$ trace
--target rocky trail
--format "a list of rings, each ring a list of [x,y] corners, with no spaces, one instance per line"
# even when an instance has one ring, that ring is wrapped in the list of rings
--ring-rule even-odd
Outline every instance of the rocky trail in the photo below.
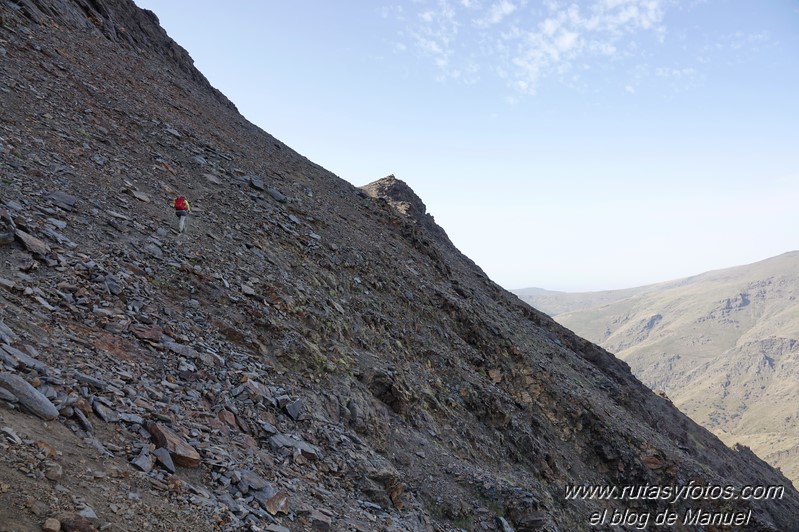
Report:
[[[569,484],[660,485],[784,485],[783,498],[765,501],[680,501],[673,508],[752,512],[751,530],[789,530],[799,514],[799,496],[787,480],[744,448],[730,449],[638,382],[621,360],[569,332],[490,281],[476,265],[457,251],[414,193],[393,175],[358,190],[251,124],[193,66],[188,54],[166,36],[154,15],[125,0],[0,0],[0,531],[57,530],[586,530],[591,512],[612,507],[654,512],[667,506],[663,501],[566,500],[563,489]],[[180,193],[193,203],[185,234],[178,234],[170,201]]]

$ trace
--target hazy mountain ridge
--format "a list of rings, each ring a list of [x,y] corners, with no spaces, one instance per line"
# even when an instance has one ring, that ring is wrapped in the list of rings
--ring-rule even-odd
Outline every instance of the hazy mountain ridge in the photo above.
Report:
[[[658,289],[659,285],[648,285],[643,287],[603,291],[581,292],[574,292],[554,291],[538,288],[518,289],[512,291],[521,299],[531,304],[535,303],[534,307],[552,316],[575,311],[592,309],[612,304],[621,300],[635,297]]]
[[[595,294],[569,294],[568,306],[585,308],[555,315],[556,320],[578,333],[598,343],[629,363],[634,373],[653,389],[663,389],[674,402],[696,420],[715,431],[728,443],[741,442],[751,446],[761,456],[779,466],[795,481],[799,478],[796,441],[799,434],[796,401],[799,396],[799,367],[797,363],[797,343],[799,333],[799,252],[791,252],[753,264],[709,272],[682,280],[604,294],[605,305],[588,308],[597,299]],[[534,295],[524,298],[535,307],[537,302]],[[543,303],[557,309],[549,299]]]
[[[787,480],[743,448],[730,449],[637,381],[626,364],[503,291],[452,245],[405,183],[389,177],[358,190],[246,121],[203,78],[150,16],[125,0],[0,0],[0,169],[0,523],[9,530],[39,530],[49,517],[67,529],[168,530],[581,530],[594,510],[629,508],[628,501],[565,500],[566,485],[785,485],[785,497],[766,501],[638,501],[637,510],[753,511],[750,530],[786,530],[799,511],[799,496]],[[194,206],[186,234],[177,235],[170,199],[185,193]]]

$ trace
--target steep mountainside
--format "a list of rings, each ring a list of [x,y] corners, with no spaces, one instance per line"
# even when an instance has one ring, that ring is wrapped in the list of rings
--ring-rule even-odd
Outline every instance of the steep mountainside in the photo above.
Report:
[[[678,281],[628,290],[600,293],[605,305],[592,306],[599,293],[572,294],[566,304],[583,309],[556,315],[557,321],[616,354],[630,364],[634,373],[653,389],[663,389],[674,402],[694,419],[715,432],[728,443],[741,442],[753,448],[757,454],[776,466],[795,482],[799,477],[799,323],[799,252],[791,252],[754,264],[711,272]],[[536,304],[534,295],[529,301]]]
[[[799,514],[799,495],[785,478],[743,447],[729,448],[636,380],[625,363],[572,333],[491,282],[475,264],[458,252],[409,188],[393,176],[358,190],[251,124],[192,67],[190,57],[159,28],[156,17],[125,0],[0,0],[0,499],[0,530],[192,530],[587,530],[592,512],[609,511],[603,528],[609,529],[614,512],[635,511],[639,523],[663,510],[680,514],[675,530],[697,530],[698,514],[745,520],[749,530],[791,531]],[[565,497],[572,484],[691,487],[694,496],[633,498]],[[185,233],[177,234],[170,199],[184,193],[194,207]],[[779,496],[737,497],[746,486],[777,486]],[[730,486],[729,498],[711,491],[709,486]]]

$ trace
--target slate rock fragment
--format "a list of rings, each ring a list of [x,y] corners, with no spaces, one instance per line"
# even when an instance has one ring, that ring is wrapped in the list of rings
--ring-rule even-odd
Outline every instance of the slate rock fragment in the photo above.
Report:
[[[51,420],[58,417],[58,410],[49,399],[23,379],[17,375],[6,372],[0,372],[0,387],[14,395],[22,408],[45,420]]]
[[[166,449],[172,457],[174,464],[183,467],[194,468],[199,466],[201,459],[199,453],[180,436],[175,432],[163,424],[159,423],[152,423],[148,428],[153,440],[158,446]]]
[[[22,242],[26,249],[35,255],[42,257],[50,253],[50,248],[46,243],[39,239],[20,229],[15,230],[15,236]]]

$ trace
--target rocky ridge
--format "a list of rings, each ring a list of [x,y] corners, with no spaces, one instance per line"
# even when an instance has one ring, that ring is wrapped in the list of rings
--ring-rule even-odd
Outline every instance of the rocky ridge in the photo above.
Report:
[[[156,17],[125,0],[0,0],[0,491],[0,530],[457,530],[586,530],[590,513],[602,509],[752,511],[750,530],[789,530],[799,512],[799,496],[785,479],[744,448],[730,449],[638,382],[621,360],[573,334],[494,284],[451,244],[405,185],[393,177],[358,190],[251,124],[193,68],[187,54],[158,27]],[[567,484],[685,485],[776,485],[786,489],[779,500],[632,501],[565,500]],[[193,202],[187,232],[178,236],[168,202],[179,192]]]

